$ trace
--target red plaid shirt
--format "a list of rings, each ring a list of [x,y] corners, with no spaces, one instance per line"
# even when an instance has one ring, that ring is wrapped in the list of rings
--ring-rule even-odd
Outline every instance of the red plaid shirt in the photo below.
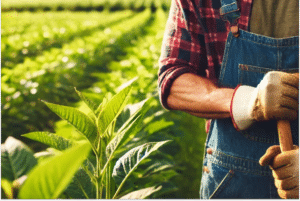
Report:
[[[162,46],[161,56],[159,62],[159,80],[158,78],[160,99],[163,106],[168,109],[167,102],[167,98],[170,92],[171,85],[176,78],[185,73],[193,73],[202,76],[204,76],[214,81],[217,79],[222,61],[225,44],[229,30],[229,23],[225,22],[221,19],[219,9],[221,6],[220,0],[172,0],[169,16],[167,23]],[[252,0],[238,0],[241,16],[238,21],[239,28],[247,31],[249,27],[250,15],[252,4]]]

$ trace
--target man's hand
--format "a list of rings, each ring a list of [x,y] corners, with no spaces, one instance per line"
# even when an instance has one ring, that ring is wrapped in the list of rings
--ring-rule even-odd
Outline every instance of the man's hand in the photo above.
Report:
[[[294,120],[297,118],[299,89],[299,74],[298,77],[294,74],[274,71],[266,74],[263,79],[257,87],[254,94],[257,97],[254,97],[254,101],[252,102],[251,115],[255,120],[260,121],[273,119],[280,120],[278,119],[290,120]]]
[[[251,126],[255,121],[278,120],[295,120],[298,116],[299,103],[298,99],[299,93],[299,73],[294,73],[294,74],[282,72],[274,71],[270,71],[265,75],[263,79],[256,88],[248,86],[243,85],[237,88],[233,97],[231,105],[231,112],[232,118],[236,128],[239,130],[244,130]]]
[[[261,166],[269,165],[272,170],[273,176],[275,181],[275,185],[278,190],[279,197],[286,199],[291,198],[299,198],[299,147],[294,145],[294,150],[288,151],[281,153],[279,144],[274,146],[271,146],[261,158],[259,162]]]

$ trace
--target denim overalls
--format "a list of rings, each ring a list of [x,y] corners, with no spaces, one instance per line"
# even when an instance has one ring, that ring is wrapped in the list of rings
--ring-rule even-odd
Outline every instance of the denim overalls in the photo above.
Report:
[[[271,145],[279,144],[276,121],[261,122],[244,131],[240,132],[235,129],[231,119],[218,119],[211,122],[210,130],[207,139],[205,148],[213,149],[204,155],[203,165],[206,169],[202,174],[200,193],[200,198],[204,199],[213,198],[279,198],[274,183],[271,171],[268,166],[262,167],[258,162],[260,158]],[[298,72],[298,57],[299,51],[298,40],[298,36],[289,38],[277,39],[256,34],[241,30],[234,29],[236,25],[235,23],[239,17],[239,9],[235,0],[222,0],[220,10],[224,19],[229,21],[232,28],[227,39],[219,79],[219,86],[234,88],[239,84],[256,87],[267,72],[272,70],[290,72]],[[291,123],[294,144],[298,145],[298,126],[299,119]]]

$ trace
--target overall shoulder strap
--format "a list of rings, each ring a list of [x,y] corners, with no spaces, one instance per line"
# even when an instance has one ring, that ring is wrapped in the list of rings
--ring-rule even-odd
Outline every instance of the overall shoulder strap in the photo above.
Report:
[[[221,0],[221,2],[220,15],[221,15],[223,20],[228,21],[230,21],[229,22],[231,26],[237,23],[237,20],[240,16],[240,10],[239,8],[236,0]]]

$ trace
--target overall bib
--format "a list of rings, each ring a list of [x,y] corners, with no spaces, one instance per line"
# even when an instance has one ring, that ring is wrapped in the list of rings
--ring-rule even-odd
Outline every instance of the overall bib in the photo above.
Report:
[[[204,199],[215,198],[279,198],[274,182],[271,171],[268,166],[262,167],[258,162],[260,158],[270,146],[279,144],[276,121],[257,122],[250,128],[244,131],[237,131],[234,127],[231,118],[212,120],[205,147],[206,149],[210,148],[214,151],[205,154],[203,164],[208,171],[202,172],[202,177],[200,191],[200,198]],[[298,36],[280,39],[273,38],[255,34],[242,30],[236,30],[236,22],[240,15],[236,0],[222,0],[220,9],[223,19],[228,20],[232,29],[227,38],[219,79],[219,86],[234,88],[240,84],[256,87],[268,71],[298,72],[298,63],[299,47]],[[299,125],[299,120],[294,120],[291,124],[293,139],[293,143],[298,145]]]

